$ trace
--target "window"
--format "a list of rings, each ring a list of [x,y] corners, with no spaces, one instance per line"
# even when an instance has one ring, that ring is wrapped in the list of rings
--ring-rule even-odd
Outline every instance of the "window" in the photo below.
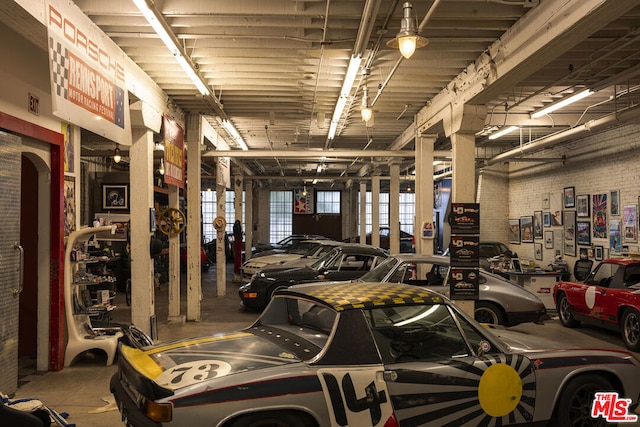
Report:
[[[270,204],[269,208],[270,212],[270,234],[269,239],[270,243],[275,243],[292,234],[293,224],[293,193],[290,191],[270,191]]]
[[[316,191],[316,210],[318,214],[340,214],[341,195],[340,191]]]
[[[415,193],[400,193],[399,210],[400,230],[408,233],[414,235],[415,205]],[[379,222],[380,227],[389,227],[390,209],[390,202],[389,193],[380,193],[380,199],[378,203],[380,204],[380,215]],[[372,209],[371,192],[367,192],[366,197],[366,230],[368,234],[372,231]],[[358,203],[357,212],[360,213],[360,199],[358,196]],[[358,219],[358,228],[362,219]]]
[[[203,240],[207,242],[215,240],[216,231],[213,227],[213,221],[217,215],[217,195],[216,191],[201,191],[201,205],[203,228]],[[229,233],[233,233],[233,225],[235,221],[235,211],[234,206],[235,192],[231,190],[226,190],[225,217],[227,223],[225,232]],[[243,197],[242,206],[242,215],[243,231],[245,228],[244,220],[245,216],[245,194],[243,190],[242,197]]]

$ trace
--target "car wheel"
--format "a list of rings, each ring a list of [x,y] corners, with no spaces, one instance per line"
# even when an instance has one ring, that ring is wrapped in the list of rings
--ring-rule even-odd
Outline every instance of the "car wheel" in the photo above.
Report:
[[[621,323],[621,331],[624,344],[629,350],[636,352],[640,351],[640,313],[636,310],[632,308],[628,308],[623,313]]]
[[[502,312],[498,306],[490,302],[479,301],[475,304],[474,319],[480,323],[483,323],[499,325],[504,323],[504,316]]]
[[[570,328],[574,328],[580,325],[580,322],[575,319],[572,314],[571,309],[566,296],[564,293],[559,295],[558,300],[557,308],[560,320],[562,325]]]
[[[557,426],[577,427],[580,426],[599,426],[603,427],[609,425],[605,419],[601,418],[595,419],[591,417],[591,408],[594,398],[595,392],[610,391],[615,391],[611,382],[602,376],[594,374],[584,374],[573,379],[564,387],[556,404],[550,425]]]
[[[229,427],[304,427],[316,425],[317,424],[310,420],[308,416],[302,417],[294,413],[283,411],[276,412],[269,412],[255,413],[242,416],[233,422]]]

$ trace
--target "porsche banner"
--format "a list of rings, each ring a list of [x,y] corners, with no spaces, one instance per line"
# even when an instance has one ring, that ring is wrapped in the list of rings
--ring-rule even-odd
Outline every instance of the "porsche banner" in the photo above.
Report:
[[[129,128],[129,109],[128,92],[125,85],[125,64],[126,56],[116,44],[109,38],[72,2],[61,0],[48,0],[45,4],[45,16],[48,33],[48,45],[53,112],[57,117],[124,145],[131,145],[131,132]]]

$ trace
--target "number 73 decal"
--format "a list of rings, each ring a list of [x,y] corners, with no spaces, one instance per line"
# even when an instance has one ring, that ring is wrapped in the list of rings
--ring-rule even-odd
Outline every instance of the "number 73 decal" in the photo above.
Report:
[[[318,373],[322,385],[333,426],[360,425],[382,426],[394,414],[385,382],[376,375],[376,369],[334,369],[328,370],[320,369]]]

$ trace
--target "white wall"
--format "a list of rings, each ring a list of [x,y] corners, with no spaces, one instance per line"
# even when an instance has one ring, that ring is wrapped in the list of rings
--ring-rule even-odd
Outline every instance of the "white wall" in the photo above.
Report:
[[[509,218],[532,215],[535,210],[543,210],[542,199],[545,193],[562,193],[565,187],[575,187],[575,195],[608,193],[612,190],[620,190],[620,214],[624,205],[637,205],[640,194],[640,154],[637,150],[640,146],[640,125],[628,125],[623,127],[605,132],[546,150],[538,155],[547,158],[566,156],[566,161],[540,164],[523,163],[510,163],[509,184]],[[511,247],[523,258],[534,259],[533,244],[525,243]],[[548,265],[553,259],[553,249],[543,249],[543,266]],[[603,245],[606,254],[609,245],[609,239],[592,239],[591,245]],[[576,257],[563,256],[572,269]],[[609,219],[622,219],[622,215],[614,216],[609,215]],[[562,248],[562,242],[554,242],[556,248]],[[551,227],[544,230],[554,229],[562,231],[562,227]],[[627,243],[637,247],[638,243]],[[579,245],[575,254],[579,256]]]

